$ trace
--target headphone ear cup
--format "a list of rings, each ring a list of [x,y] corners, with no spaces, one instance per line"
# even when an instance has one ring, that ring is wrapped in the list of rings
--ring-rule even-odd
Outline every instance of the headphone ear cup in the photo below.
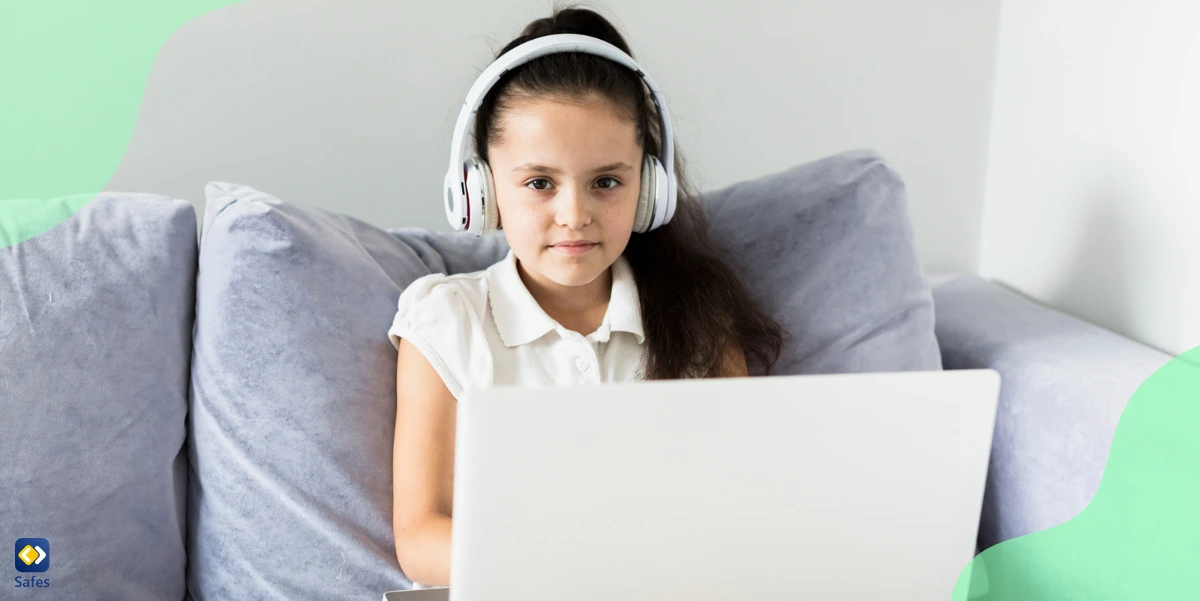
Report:
[[[669,186],[670,180],[663,165],[654,156],[655,188],[652,192],[654,198],[650,229],[655,229],[664,225],[670,221],[673,216],[675,203],[669,197]],[[662,214],[655,217],[658,213]]]
[[[637,233],[643,233],[647,231],[654,213],[653,200],[655,196],[656,184],[655,180],[656,176],[655,164],[657,160],[653,155],[646,154],[643,161],[638,203],[635,213],[633,231]]]
[[[481,235],[493,232],[498,229],[499,219],[499,210],[496,202],[494,182],[490,168],[486,161],[479,159],[478,163],[480,167],[481,199],[483,205],[484,227]]]
[[[465,230],[477,236],[482,236],[495,230],[498,212],[494,207],[494,187],[489,165],[478,156],[473,156],[469,161],[467,171],[466,186],[467,190],[466,209],[468,220]]]

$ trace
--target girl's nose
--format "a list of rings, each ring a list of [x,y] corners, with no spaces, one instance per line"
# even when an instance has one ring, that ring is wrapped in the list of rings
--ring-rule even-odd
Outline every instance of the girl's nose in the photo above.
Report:
[[[585,227],[591,220],[585,195],[573,190],[558,195],[558,210],[556,220],[558,224],[575,230]]]

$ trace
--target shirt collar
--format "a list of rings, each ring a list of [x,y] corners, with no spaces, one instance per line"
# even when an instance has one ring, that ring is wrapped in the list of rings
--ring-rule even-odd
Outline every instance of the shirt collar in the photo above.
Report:
[[[488,295],[495,322],[503,343],[510,348],[528,343],[555,329],[566,330],[544,311],[525,286],[519,275],[515,254],[510,249],[505,258],[489,267],[486,274],[489,281]],[[612,266],[612,285],[609,304],[602,322],[596,331],[586,336],[591,341],[605,342],[609,340],[611,331],[625,331],[635,335],[639,344],[644,341],[638,293],[632,270],[624,256],[619,256]]]

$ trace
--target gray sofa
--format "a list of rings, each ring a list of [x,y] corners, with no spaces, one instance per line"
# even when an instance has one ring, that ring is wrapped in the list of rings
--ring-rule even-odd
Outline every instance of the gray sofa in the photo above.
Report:
[[[105,192],[53,229],[0,251],[0,529],[6,540],[37,536],[49,541],[49,570],[14,574],[16,586],[41,578],[53,599],[358,599],[412,586],[395,559],[390,527],[395,352],[386,336],[400,290],[423,273],[473,271],[499,259],[508,248],[501,235],[477,239],[410,228],[382,229],[334,212],[293,204],[240,184],[212,182],[200,226],[189,202],[152,194]],[[713,235],[734,250],[754,291],[791,334],[775,374],[987,368],[1001,372],[1002,387],[979,535],[980,549],[1066,521],[1085,507],[1099,484],[1112,436],[1126,400],[1169,356],[1047,307],[975,274],[925,274],[919,270],[902,179],[876,152],[854,150],[705,194]]]

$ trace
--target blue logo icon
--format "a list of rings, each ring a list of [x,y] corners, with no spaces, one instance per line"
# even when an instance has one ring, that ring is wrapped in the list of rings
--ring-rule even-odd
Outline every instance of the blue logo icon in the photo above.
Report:
[[[18,538],[15,544],[15,567],[18,572],[46,572],[50,566],[50,548],[47,538]]]

